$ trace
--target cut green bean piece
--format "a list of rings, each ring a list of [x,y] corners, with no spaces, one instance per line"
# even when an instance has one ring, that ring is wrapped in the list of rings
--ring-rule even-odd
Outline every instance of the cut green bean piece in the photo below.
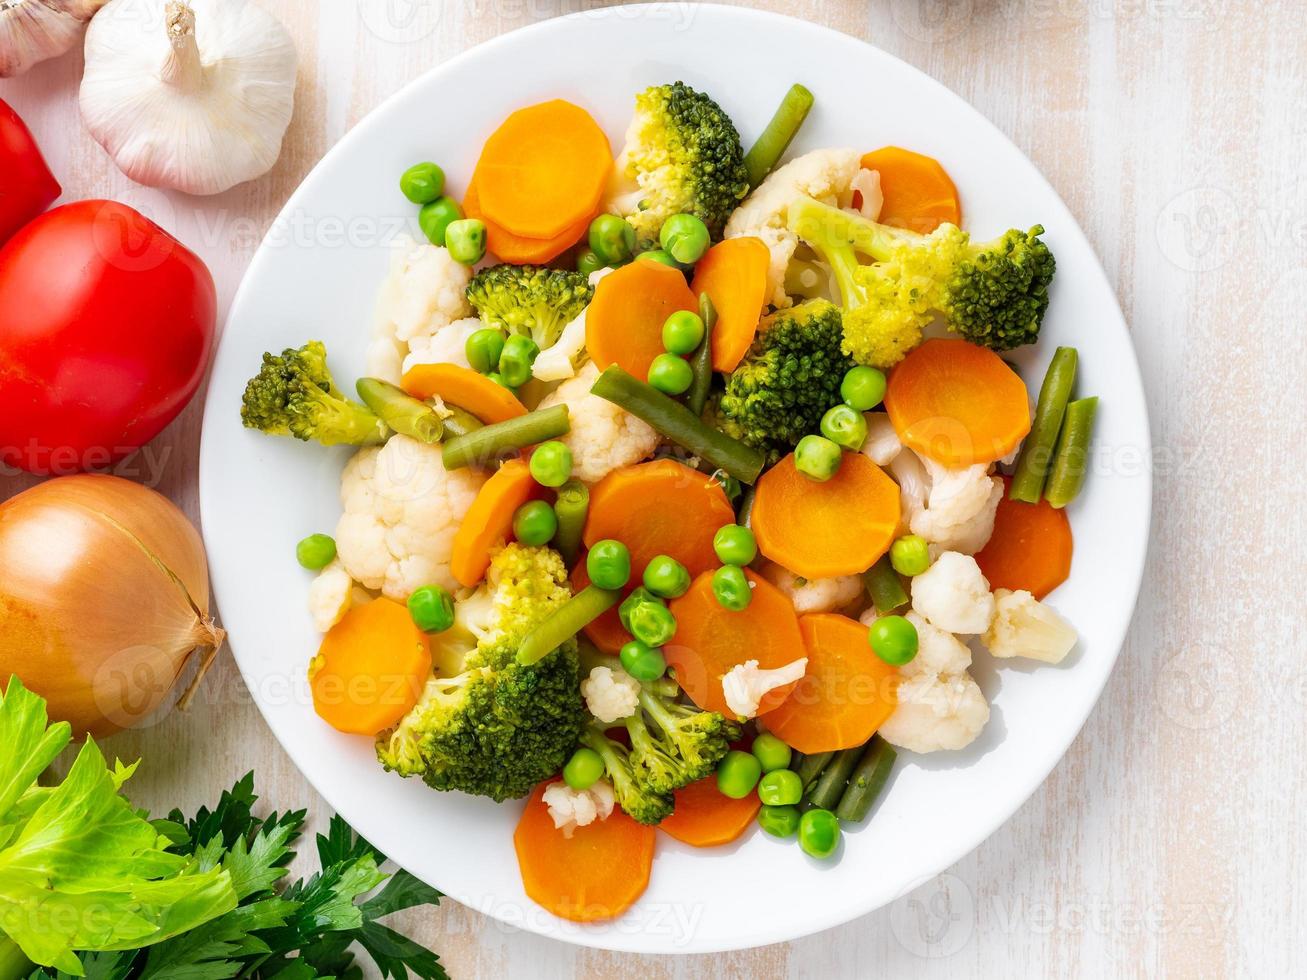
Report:
[[[804,802],[805,808],[817,808],[833,810],[840,800],[851,777],[864,751],[864,746],[859,746],[837,752],[818,778],[815,784],[805,794]]]
[[[588,510],[589,498],[589,489],[578,480],[570,479],[558,488],[554,507],[558,521],[558,529],[553,543],[570,569],[579,555],[583,529]]]
[[[747,153],[744,161],[749,177],[750,189],[756,188],[774,168],[790,145],[813,105],[814,97],[807,88],[795,83],[787,92],[769,123]]]
[[[865,751],[849,779],[848,785],[834,811],[841,821],[859,822],[865,819],[886,784],[897,756],[896,750],[877,734],[866,745]]]
[[[707,425],[685,405],[673,399],[614,365],[604,371],[592,387],[592,393],[609,401],[646,422],[661,435],[746,484],[755,483],[766,460],[761,452]]]
[[[355,388],[364,404],[394,431],[428,444],[439,442],[444,432],[444,425],[439,415],[426,403],[410,395],[394,384],[375,378],[359,378]]]
[[[886,553],[863,576],[864,586],[877,611],[883,614],[889,613],[904,606],[909,600],[898,574],[892,567],[890,556]]]
[[[1090,397],[1068,403],[1051,471],[1046,486],[1045,497],[1053,508],[1063,508],[1073,501],[1082,489],[1088,470],[1090,445],[1098,398]]]
[[[1034,504],[1041,499],[1047,477],[1052,467],[1058,436],[1063,424],[1064,414],[1074,386],[1078,356],[1075,347],[1058,347],[1043,380],[1031,429],[1023,445],[1012,480],[1009,495],[1011,499]]]
[[[519,664],[528,666],[536,663],[578,633],[587,625],[616,604],[621,597],[621,592],[614,590],[607,590],[591,585],[583,589],[558,608],[523,639],[516,654],[516,659]]]
[[[560,405],[485,426],[447,441],[444,445],[443,462],[446,469],[451,470],[471,465],[486,466],[501,457],[526,447],[566,434],[570,429],[567,405]]]
[[[444,418],[444,427],[446,440],[465,435],[484,427],[483,423],[473,414],[458,406],[446,403],[445,408],[450,414]]]
[[[794,764],[795,770],[798,774],[803,785],[805,794],[812,788],[818,778],[830,762],[834,755],[833,751],[802,755],[801,760]]]
[[[715,309],[709,295],[705,292],[700,299],[700,317],[704,326],[704,334],[699,346],[691,356],[691,363],[693,374],[692,382],[686,394],[686,405],[696,417],[701,417],[709,395],[713,378],[712,357],[712,337],[717,317]]]

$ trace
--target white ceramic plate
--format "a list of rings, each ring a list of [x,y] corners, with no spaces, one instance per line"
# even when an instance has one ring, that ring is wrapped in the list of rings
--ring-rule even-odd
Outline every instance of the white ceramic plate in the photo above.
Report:
[[[1071,214],[1033,165],[974,108],[910,66],[848,36],[780,16],[726,7],[664,5],[603,10],[546,22],[484,44],[423,76],[359,123],[304,180],[253,261],[235,299],[216,363],[205,419],[201,471],[202,515],[216,593],[240,668],[270,727],[300,769],[335,809],[394,860],[459,901],[531,931],[586,945],[642,952],[703,952],[772,943],[825,929],[880,907],[959,860],[1008,819],[1057,763],[1089,714],[1119,653],[1143,570],[1150,507],[1149,436],[1140,378],[1125,324],[1101,267]],[[1101,396],[1094,473],[1072,512],[1076,548],[1071,581],[1053,595],[1055,604],[1081,631],[1081,647],[1061,668],[991,667],[981,655],[975,672],[994,708],[986,732],[965,752],[901,758],[891,786],[869,823],[847,834],[839,861],[815,862],[793,845],[754,832],[734,846],[699,852],[661,835],[650,886],[639,904],[618,922],[583,927],[556,919],[532,904],[522,892],[511,837],[520,806],[437,792],[381,771],[368,740],[335,734],[316,718],[306,691],[305,666],[318,641],[305,610],[308,577],[293,561],[294,542],[309,532],[333,529],[339,514],[338,473],[348,454],[243,430],[239,418],[240,394],[264,351],[325,339],[338,377],[350,380],[362,371],[375,292],[387,269],[386,240],[415,215],[397,191],[396,178],[413,160],[440,160],[459,194],[487,131],[517,106],[559,96],[585,105],[605,125],[617,148],[637,90],[678,78],[717,97],[748,140],[760,131],[790,82],[803,81],[817,100],[796,147],[903,145],[939,158],[960,186],[967,226],[980,238],[1040,222],[1060,265],[1041,343],[1017,358],[1035,384],[1056,344],[1080,348],[1080,391]],[[894,99],[867,100],[870,92],[893,92]]]

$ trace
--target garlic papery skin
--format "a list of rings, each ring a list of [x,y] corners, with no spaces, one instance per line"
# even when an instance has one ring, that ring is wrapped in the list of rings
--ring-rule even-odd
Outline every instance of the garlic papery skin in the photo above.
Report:
[[[297,57],[291,36],[277,19],[248,0],[171,0],[158,6],[163,18],[144,16],[142,0],[111,0],[92,21],[85,41],[86,68],[80,91],[81,114],[89,130],[127,176],[144,185],[171,188],[198,195],[215,194],[266,173],[276,162],[293,109]]]
[[[107,0],[0,0],[0,77],[10,77],[21,74],[40,61],[60,55],[73,47],[81,37],[87,21]]]

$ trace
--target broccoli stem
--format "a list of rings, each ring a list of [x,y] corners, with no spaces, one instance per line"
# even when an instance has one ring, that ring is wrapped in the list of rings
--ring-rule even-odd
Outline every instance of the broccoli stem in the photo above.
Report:
[[[471,465],[484,466],[496,459],[526,447],[566,434],[571,429],[567,406],[560,404],[553,407],[485,426],[446,441],[443,448],[443,462],[446,469],[451,470]]]
[[[920,242],[923,237],[912,232],[880,224],[809,198],[801,198],[789,206],[787,213],[787,226],[830,263],[839,278],[841,270],[835,267],[835,261],[838,257],[844,264],[857,262],[856,253],[863,253],[878,261],[886,261],[892,258],[895,247],[905,242]]]
[[[570,479],[558,489],[554,508],[558,524],[553,543],[569,568],[573,566],[580,552],[582,533],[588,511],[589,497],[588,488],[578,480]]]
[[[1058,347],[1042,382],[1031,431],[1022,448],[1012,480],[1009,495],[1011,499],[1032,504],[1038,503],[1042,496],[1047,476],[1052,464],[1059,433],[1074,384],[1077,365],[1077,350],[1070,347]]]
[[[848,785],[834,809],[835,814],[841,821],[858,822],[864,820],[885,786],[897,756],[896,750],[880,736],[873,736],[866,744],[866,749],[849,779]]]
[[[427,444],[433,444],[441,440],[444,429],[444,423],[431,407],[391,383],[375,378],[360,378],[356,383],[356,390],[366,406],[393,430]]]
[[[1063,508],[1073,501],[1082,488],[1088,469],[1088,455],[1098,398],[1091,397],[1068,403],[1052,468],[1046,485],[1045,498],[1053,508]]]
[[[712,355],[712,337],[717,318],[715,308],[709,295],[706,291],[700,298],[700,315],[704,325],[704,335],[699,347],[692,356],[691,363],[693,372],[691,385],[686,395],[686,405],[696,417],[701,417],[709,395],[713,378]]]
[[[903,587],[898,574],[893,568],[888,554],[881,557],[863,576],[864,586],[877,611],[883,614],[890,613],[906,604],[909,598]]]
[[[788,90],[770,121],[745,156],[744,162],[748,175],[750,189],[756,188],[774,168],[786,151],[806,118],[814,102],[814,96],[805,86],[796,83]]]
[[[620,591],[603,589],[590,585],[561,605],[554,612],[527,635],[519,646],[516,656],[517,663],[526,666],[535,664],[572,637],[618,602],[621,597]]]

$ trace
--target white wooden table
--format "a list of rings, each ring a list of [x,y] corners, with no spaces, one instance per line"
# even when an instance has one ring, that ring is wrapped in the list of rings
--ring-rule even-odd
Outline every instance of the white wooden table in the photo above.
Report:
[[[1101,702],[1064,761],[1011,822],[949,872],[885,910],[810,939],[735,954],[690,958],[639,958],[583,950],[519,933],[452,903],[407,923],[460,976],[950,976],[1307,976],[1307,823],[1300,809],[1307,801],[1307,647],[1301,578],[1307,571],[1307,486],[1296,471],[1306,441],[1304,315],[1307,306],[1307,124],[1307,22],[1294,0],[1253,5],[1224,0],[770,0],[762,4],[860,36],[919,66],[972,101],[1034,159],[1076,213],[1104,261],[1133,329],[1154,423],[1156,494],[1151,561],[1129,641]],[[257,243],[290,192],[327,148],[381,100],[427,68],[504,31],[557,14],[602,6],[589,0],[262,0],[289,25],[302,55],[296,111],[281,160],[269,176],[213,199],[195,199],[136,187],[122,177],[81,126],[75,103],[82,62],[76,52],[0,85],[0,92],[29,122],[65,188],[65,199],[107,196],[139,206],[200,252],[213,270],[225,308]],[[253,767],[266,801],[279,808],[309,806],[323,820],[325,807],[267,732],[230,659],[221,661],[190,714],[111,741],[110,751],[146,760],[130,791],[142,806],[193,809]],[[150,447],[136,468],[195,516],[200,399]],[[30,481],[0,474],[0,499]],[[672,4],[668,15],[693,18],[694,4]],[[867,92],[867,112],[893,93]]]

